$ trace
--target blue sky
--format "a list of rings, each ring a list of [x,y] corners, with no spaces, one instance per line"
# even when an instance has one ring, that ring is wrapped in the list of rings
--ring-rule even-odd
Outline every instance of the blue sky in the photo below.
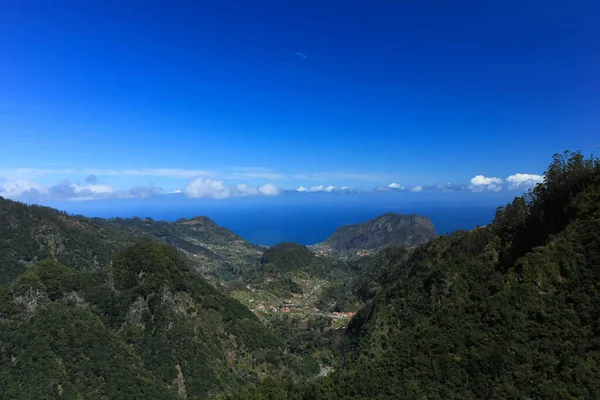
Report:
[[[375,191],[418,193],[461,191],[477,196],[522,191],[539,181],[553,154],[568,149],[590,153],[599,147],[600,103],[600,5],[594,1],[445,1],[198,1],[183,2],[127,1],[3,1],[0,27],[0,123],[0,196],[38,202],[151,197],[171,192],[195,199],[274,196],[288,193]]]

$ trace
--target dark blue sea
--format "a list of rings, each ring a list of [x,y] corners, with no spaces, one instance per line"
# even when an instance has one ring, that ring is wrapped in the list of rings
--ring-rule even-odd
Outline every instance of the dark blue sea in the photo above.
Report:
[[[428,216],[433,223],[438,233],[448,233],[460,229],[470,229],[480,225],[486,225],[494,217],[495,207],[484,207],[474,208],[469,206],[423,207],[407,209],[401,207],[395,208],[390,207],[385,209],[376,207],[342,208],[310,207],[304,208],[299,207],[292,210],[285,209],[257,210],[247,210],[243,212],[214,212],[210,217],[217,223],[230,229],[251,242],[259,244],[271,245],[284,241],[291,241],[307,245],[321,242],[333,233],[335,229],[343,225],[364,222],[390,211],[398,213],[415,213],[421,215]]]
[[[497,198],[470,198],[452,197],[410,201],[406,199],[386,197],[355,197],[343,199],[324,196],[317,199],[316,196],[309,198],[295,198],[291,201],[264,199],[239,199],[220,201],[181,199],[172,199],[168,201],[135,201],[71,203],[66,205],[53,205],[72,213],[106,218],[138,216],[170,221],[202,215],[208,216],[218,224],[233,231],[252,243],[270,245],[285,241],[291,241],[307,245],[321,242],[334,232],[336,228],[343,225],[364,222],[388,212],[415,214],[429,217],[434,224],[437,232],[441,234],[461,229],[471,229],[479,225],[486,225],[492,220],[497,207],[507,202]]]

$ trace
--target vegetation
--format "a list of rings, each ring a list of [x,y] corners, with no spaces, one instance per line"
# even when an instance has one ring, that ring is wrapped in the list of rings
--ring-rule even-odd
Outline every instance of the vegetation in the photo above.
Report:
[[[432,222],[426,217],[421,217],[415,214],[411,215],[395,214],[390,212],[364,223],[343,226],[339,228],[328,238],[323,242],[314,246],[317,251],[326,252],[332,252],[344,255],[357,254],[371,254],[388,246],[414,246],[425,242],[435,237],[436,233]]]
[[[291,379],[304,373],[309,363],[300,356],[284,354],[286,344],[241,304],[219,292],[189,268],[184,258],[172,247],[156,242],[140,242],[117,253],[107,269],[97,274],[83,274],[52,261],[46,261],[35,265],[9,285],[1,287],[0,330],[0,366],[0,390],[6,398],[149,398],[163,399],[181,397],[204,398],[227,392],[269,376]]]
[[[211,286],[189,267],[188,260],[168,245],[151,240],[124,247],[135,233],[99,223],[1,200],[3,207],[15,207],[18,218],[3,210],[7,223],[2,229],[21,235],[22,249],[8,236],[2,236],[2,249],[17,248],[18,252],[2,253],[4,271],[14,274],[17,266],[33,264],[0,290],[0,390],[5,398],[113,398],[350,399],[460,399],[499,398],[587,399],[600,393],[600,164],[598,159],[567,153],[555,156],[543,183],[500,209],[488,226],[437,237],[417,247],[390,247],[367,257],[314,256],[303,245],[282,244],[265,251],[249,282],[236,290],[249,306],[262,291],[273,298],[289,296],[299,301],[315,301],[325,310],[360,309],[345,329],[332,329],[330,319],[318,313],[299,314],[271,313],[262,321],[241,304]],[[71,243],[76,251],[52,251],[48,261],[33,263],[53,248],[52,243]],[[83,264],[76,269],[62,266],[58,261],[66,253]],[[83,252],[83,239],[101,242],[89,245],[90,253]],[[107,260],[94,268],[89,254]],[[31,260],[24,260],[22,251],[33,251]],[[81,229],[74,221],[89,224],[90,230]],[[106,237],[121,238],[123,242],[109,242]]]
[[[156,221],[150,218],[117,218],[105,221],[111,226],[137,236],[150,236],[170,244],[184,253],[192,264],[195,269],[208,279],[215,281],[231,281],[237,279],[246,280],[255,273],[258,268],[260,258],[264,248],[249,243],[239,236],[227,229],[219,226],[207,217],[197,217],[189,219],[181,219],[174,222]]]
[[[269,274],[292,271],[308,267],[312,262],[314,255],[306,246],[290,242],[286,242],[275,245],[264,251],[260,261],[261,263],[261,270],[265,273]]]
[[[25,204],[0,198],[0,280],[0,284],[10,282],[29,267],[44,259],[53,259],[64,265],[72,266],[82,271],[97,271],[103,268],[117,251],[140,240],[160,240],[173,246],[185,254],[195,270],[214,282],[228,281],[238,279],[247,280],[256,273],[263,248],[249,243],[234,233],[217,225],[207,217],[199,217],[172,222],[156,221],[150,218],[117,218],[109,220],[70,215],[52,208]]]
[[[556,155],[545,176],[545,182],[526,195],[499,209],[493,222],[488,226],[436,238],[407,255],[405,250],[390,250],[379,255],[387,278],[346,330],[347,347],[341,347],[347,362],[328,377],[301,385],[286,382],[270,381],[241,394],[238,398],[277,398],[283,392],[290,398],[357,399],[372,398],[441,399],[516,398],[573,399],[594,398],[600,390],[600,347],[599,343],[600,299],[600,251],[600,162],[595,158],[585,159],[579,153]]]
[[[0,198],[0,284],[9,282],[37,262],[46,259],[54,259],[65,265],[70,265],[82,271],[96,271],[109,260],[117,250],[135,240],[131,235],[106,225],[103,220],[86,218],[79,216],[70,216],[65,213],[46,207],[25,204]]]
[[[293,294],[302,294],[303,292],[301,286],[289,277],[287,277],[282,279],[269,282],[264,286],[265,290],[266,290],[275,295],[281,297],[285,296],[289,296]]]

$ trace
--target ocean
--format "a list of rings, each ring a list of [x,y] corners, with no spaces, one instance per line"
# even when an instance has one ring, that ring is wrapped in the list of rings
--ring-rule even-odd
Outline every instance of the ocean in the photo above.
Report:
[[[385,209],[375,206],[373,207],[347,208],[332,208],[314,207],[273,210],[247,210],[243,212],[215,212],[210,217],[217,223],[230,229],[252,243],[271,245],[281,242],[290,241],[307,245],[321,242],[333,233],[335,229],[343,225],[364,222],[388,212],[417,214],[429,217],[439,234],[448,233],[461,229],[471,229],[479,225],[487,225],[493,218],[496,207],[484,206],[477,207],[466,206],[427,207],[406,209],[400,207],[396,209],[391,207]]]
[[[507,202],[496,199],[450,197],[443,199],[431,199],[427,201],[409,201],[382,196],[359,197],[354,196],[343,199],[324,196],[320,197],[312,196],[304,199],[298,197],[291,200],[257,199],[233,199],[222,201],[179,199],[168,201],[136,201],[71,203],[54,206],[72,213],[105,218],[138,216],[170,221],[202,215],[208,216],[218,224],[231,230],[250,242],[265,245],[273,245],[280,242],[291,241],[306,245],[318,243],[324,240],[342,225],[364,222],[388,212],[420,215],[429,217],[439,234],[449,233],[461,229],[471,229],[479,225],[486,225],[493,219],[496,207]]]

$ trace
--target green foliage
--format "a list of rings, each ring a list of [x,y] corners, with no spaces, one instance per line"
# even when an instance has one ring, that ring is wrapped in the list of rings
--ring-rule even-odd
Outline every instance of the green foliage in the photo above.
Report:
[[[178,285],[177,279],[188,271],[188,266],[175,249],[165,244],[145,242],[139,242],[122,251],[115,256],[112,265],[112,272],[114,275],[116,289],[129,289],[136,287],[150,291],[155,291],[167,282],[176,282]]]
[[[316,303],[315,304],[318,309],[331,312],[331,311],[342,312],[353,311],[357,309],[358,300],[351,291],[348,283],[334,282],[326,286],[325,286]]]
[[[595,398],[600,391],[600,307],[600,251],[600,163],[595,159],[567,153],[555,157],[545,176],[545,181],[526,195],[499,209],[493,223],[485,227],[439,237],[411,251],[390,248],[372,259],[373,264],[362,270],[364,278],[378,281],[376,286],[367,281],[355,286],[367,303],[348,326],[347,337],[352,343],[344,365],[328,377],[290,388],[278,381],[279,388],[286,388],[289,398],[346,399],[384,398],[395,399],[444,399],[515,398],[574,399]],[[268,398],[268,392],[257,385],[253,398]]]
[[[0,360],[3,366],[0,376],[0,391],[15,399],[54,398],[133,398],[172,399],[183,393],[190,399],[205,398],[239,389],[246,384],[256,382],[265,375],[293,378],[307,372],[303,355],[290,356],[283,353],[287,345],[241,304],[218,291],[190,268],[181,254],[170,246],[159,242],[140,242],[118,252],[106,270],[96,274],[83,274],[52,261],[45,261],[31,268],[8,286],[0,287]]]
[[[117,251],[135,242],[159,240],[171,245],[187,255],[195,270],[211,280],[227,281],[241,278],[246,281],[257,271],[263,247],[250,244],[234,233],[217,225],[206,216],[179,220],[175,222],[155,221],[150,218],[117,218],[109,220],[70,215],[52,208],[25,204],[0,198],[0,280],[0,284],[10,282],[27,269],[41,260],[52,259],[83,271],[97,271],[103,268]]]
[[[395,262],[393,252],[386,256],[395,266],[395,278],[377,293],[372,303],[360,312],[349,327],[348,334],[355,347],[350,362],[331,377],[317,384],[316,391],[326,398],[360,398],[376,392],[380,398],[538,398],[559,399],[592,398],[600,389],[600,381],[597,377],[600,354],[597,337],[598,331],[600,291],[593,282],[599,282],[600,214],[600,166],[595,159],[585,160],[578,154],[556,157],[546,175],[546,181],[531,192],[499,210],[493,223],[487,227],[440,237],[417,249],[407,258],[399,254]]]
[[[285,278],[272,281],[264,285],[264,289],[277,296],[284,297],[288,297],[294,294],[302,294],[302,288],[294,281],[289,277],[285,277]]]
[[[196,217],[189,219],[181,219],[174,222],[156,221],[150,218],[117,218],[105,221],[108,225],[131,234],[152,237],[171,245],[185,253],[196,270],[206,277],[214,280],[229,281],[241,278],[245,280],[249,279],[258,268],[260,256],[264,248],[249,243],[239,236],[227,229],[219,226],[207,217]]]
[[[2,346],[0,354],[0,389],[5,399],[89,399],[128,398],[177,399],[174,393],[147,371],[141,359],[113,332],[106,328],[101,319],[88,309],[78,308],[64,304],[52,303],[26,323],[16,327],[0,325],[0,335]]]
[[[119,247],[125,246],[133,240],[131,234],[109,227],[103,220],[86,218],[78,216],[71,216],[48,207],[24,204],[0,198],[0,257],[0,284],[12,281],[29,267],[41,260],[52,259],[64,265],[71,265],[81,270],[90,271],[97,270],[109,260]]]
[[[55,301],[63,297],[65,293],[80,291],[84,286],[84,281],[80,275],[76,271],[71,268],[64,267],[54,260],[44,260],[29,269],[15,280],[10,286],[12,296],[17,296],[24,295],[27,290],[32,289],[43,291],[50,301]]]
[[[337,253],[344,254],[351,254],[358,250],[379,250],[391,245],[398,246],[414,246],[425,242],[435,237],[436,233],[432,222],[426,217],[421,217],[415,214],[409,215],[388,213],[364,223],[343,226],[339,228],[328,238],[323,242],[316,246],[330,249]]]
[[[16,235],[24,244],[12,252],[12,237],[2,236],[2,266],[9,275],[40,257],[51,259],[30,267],[9,285],[0,286],[0,393],[7,398],[145,398],[168,399],[185,395],[188,399],[214,397],[250,399],[447,399],[512,398],[576,399],[595,398],[600,389],[600,162],[575,152],[555,156],[542,183],[527,194],[498,209],[493,222],[485,227],[441,236],[415,248],[388,248],[371,257],[343,260],[313,256],[305,247],[288,243],[275,246],[264,253],[260,273],[269,276],[270,289],[287,293],[298,289],[288,274],[299,272],[341,278],[324,290],[319,304],[330,309],[360,301],[365,304],[349,324],[343,338],[338,336],[325,317],[316,315],[304,320],[288,315],[276,315],[263,324],[251,312],[198,277],[180,253],[166,244],[141,242],[117,253],[105,269],[82,267],[97,272],[88,275],[59,265],[60,255],[70,253],[55,244],[70,243],[76,247],[69,257],[81,260],[84,238],[106,242],[106,227],[84,235],[78,226],[72,240],[61,223],[74,224],[75,218],[1,200],[7,220],[2,232]],[[318,379],[319,363],[336,367],[334,373]],[[57,234],[49,242],[40,225]],[[200,221],[195,229],[212,229],[207,221]],[[105,252],[111,255],[122,245],[114,243]],[[29,262],[22,257],[23,251],[33,251]],[[79,220],[85,226],[94,226],[94,220]],[[13,206],[18,219],[5,210]],[[37,233],[24,234],[23,225]],[[105,245],[91,244],[89,249],[100,249]],[[154,220],[141,222],[156,227]]]
[[[290,242],[285,242],[271,247],[264,252],[261,258],[262,270],[267,273],[275,273],[292,271],[308,267],[311,263],[314,256],[312,252],[305,246]]]
[[[412,249],[405,247],[397,247],[389,246],[375,255],[350,258],[344,261],[345,269],[333,267],[332,271],[338,271],[337,274],[328,276],[333,282],[325,287],[316,304],[319,309],[330,311],[354,311],[358,306],[371,300],[383,287],[396,280],[403,270],[400,266],[410,256]]]

